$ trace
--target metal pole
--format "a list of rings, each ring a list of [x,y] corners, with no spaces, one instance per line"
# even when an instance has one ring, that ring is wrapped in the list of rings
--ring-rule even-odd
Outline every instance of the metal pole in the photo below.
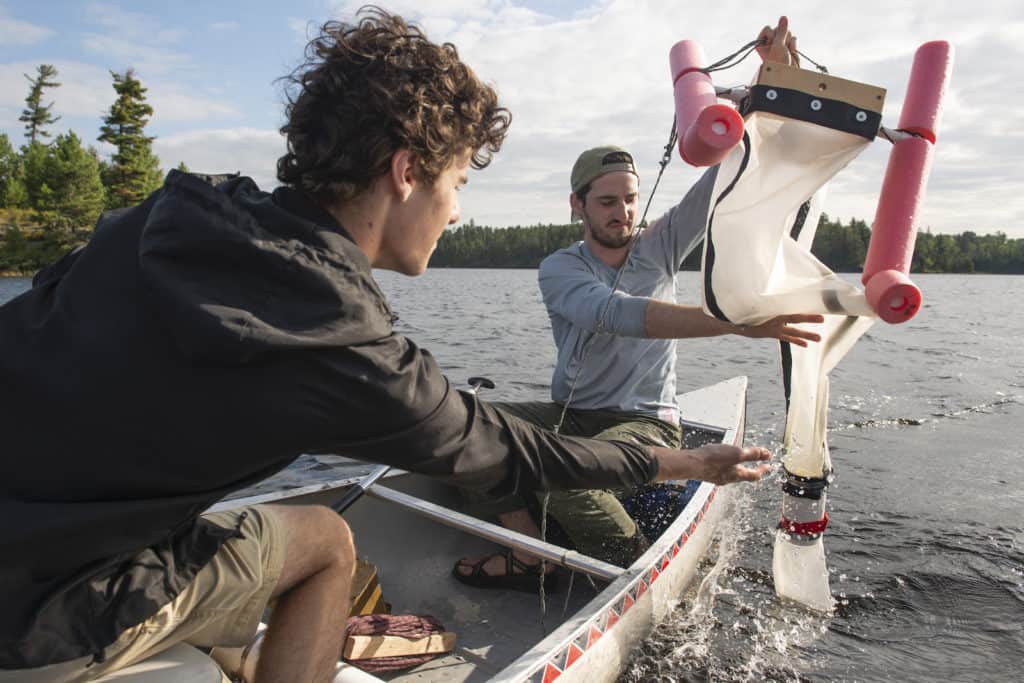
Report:
[[[620,576],[624,569],[589,556],[472,517],[384,486],[378,486],[365,492],[368,496],[396,504],[431,520],[467,533],[534,556],[574,571],[582,572],[599,579],[611,581]]]

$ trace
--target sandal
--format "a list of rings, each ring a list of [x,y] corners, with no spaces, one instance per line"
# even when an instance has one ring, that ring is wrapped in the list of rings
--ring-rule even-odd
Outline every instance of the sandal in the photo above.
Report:
[[[464,574],[458,570],[462,566],[466,566],[461,558],[453,567],[452,575],[459,581],[467,585],[480,588],[488,588],[509,589],[532,593],[539,593],[541,582],[542,564],[528,565],[517,559],[511,549],[485,556],[470,566],[471,570],[469,574]],[[505,557],[505,574],[497,575],[485,574],[483,567],[493,557]],[[549,572],[543,575],[544,592],[549,593],[557,592],[559,588],[559,576],[554,572]]]

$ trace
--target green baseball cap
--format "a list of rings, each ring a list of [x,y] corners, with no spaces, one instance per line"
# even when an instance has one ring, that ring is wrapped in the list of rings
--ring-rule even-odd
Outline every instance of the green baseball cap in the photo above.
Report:
[[[620,171],[630,172],[638,177],[632,156],[625,149],[615,146],[600,146],[585,151],[579,156],[572,169],[571,176],[571,190],[575,193],[599,177],[609,172]]]
[[[615,146],[601,146],[586,150],[578,158],[573,167],[571,174],[571,189],[574,194],[601,176],[609,172],[622,171],[631,173],[638,177],[632,156],[623,148]],[[573,209],[570,220],[575,221],[582,218]]]

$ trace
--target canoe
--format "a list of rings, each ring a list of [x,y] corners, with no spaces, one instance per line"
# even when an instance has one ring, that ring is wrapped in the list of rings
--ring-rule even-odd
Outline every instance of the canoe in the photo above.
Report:
[[[623,672],[633,651],[677,605],[708,551],[716,527],[727,508],[728,489],[702,482],[678,517],[633,565],[624,570],[559,546],[526,537],[460,513],[457,492],[424,476],[392,470],[343,514],[354,533],[359,556],[374,564],[382,591],[394,614],[431,614],[458,636],[455,650],[408,671],[381,674],[379,678],[342,664],[335,681],[514,682],[613,681]],[[508,547],[519,547],[574,570],[571,581],[546,599],[518,592],[473,588],[457,582],[449,573],[457,557],[495,550],[495,542]],[[742,445],[746,407],[747,378],[737,377],[678,396],[686,448],[714,442]],[[155,683],[161,680],[220,681],[218,669],[195,649],[181,644],[158,656],[115,674],[117,682]],[[262,493],[245,492],[210,509],[219,510],[260,503],[332,503],[361,478],[357,476]]]

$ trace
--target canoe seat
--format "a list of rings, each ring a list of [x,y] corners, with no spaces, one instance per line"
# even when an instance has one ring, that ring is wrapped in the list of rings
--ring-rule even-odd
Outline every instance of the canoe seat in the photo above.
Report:
[[[114,672],[95,681],[106,683],[221,683],[228,680],[214,661],[197,649],[184,643],[179,643],[156,655],[124,669]]]

